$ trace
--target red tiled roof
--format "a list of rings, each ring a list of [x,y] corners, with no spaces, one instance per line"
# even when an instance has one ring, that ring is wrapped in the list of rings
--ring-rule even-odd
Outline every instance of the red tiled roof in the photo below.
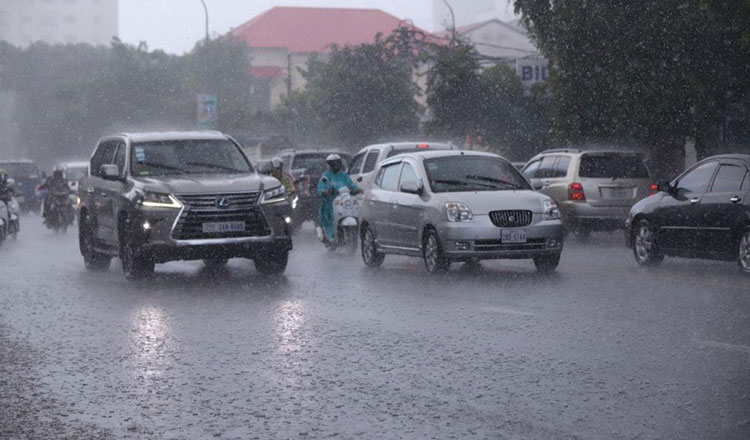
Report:
[[[274,7],[233,30],[229,33],[234,37],[245,41],[252,48],[287,48],[292,52],[300,53],[319,52],[329,52],[333,42],[339,46],[372,43],[377,33],[381,33],[386,36],[406,22],[394,16],[377,9],[318,8],[298,7]]]
[[[251,66],[251,70],[250,72],[252,76],[260,78],[267,77],[275,77],[282,76],[283,72],[281,68],[277,66]]]

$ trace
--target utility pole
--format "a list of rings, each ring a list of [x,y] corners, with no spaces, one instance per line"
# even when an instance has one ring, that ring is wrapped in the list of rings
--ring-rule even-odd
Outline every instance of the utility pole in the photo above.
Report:
[[[209,25],[208,10],[206,4],[204,0],[200,0],[202,5],[203,5],[205,16],[205,39],[207,43],[209,40]]]
[[[455,17],[454,12],[451,6],[448,2],[447,0],[442,0],[449,10],[451,17],[451,43],[454,43],[456,39],[456,34]]]

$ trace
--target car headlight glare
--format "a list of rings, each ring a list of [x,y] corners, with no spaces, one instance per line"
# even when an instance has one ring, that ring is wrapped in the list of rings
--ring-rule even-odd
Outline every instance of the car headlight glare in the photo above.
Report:
[[[286,188],[282,185],[265,191],[264,190],[261,202],[265,204],[282,202],[287,200]]]
[[[182,208],[182,204],[174,196],[170,194],[147,191],[144,191],[140,197],[140,205],[149,208],[167,208],[178,209]]]
[[[468,206],[463,203],[459,202],[449,202],[445,204],[447,217],[449,222],[473,222],[474,220],[473,215],[471,211]]]
[[[561,219],[561,212],[559,206],[556,201],[552,200],[544,200],[543,203],[544,213],[544,217],[543,215],[544,220],[556,220]]]

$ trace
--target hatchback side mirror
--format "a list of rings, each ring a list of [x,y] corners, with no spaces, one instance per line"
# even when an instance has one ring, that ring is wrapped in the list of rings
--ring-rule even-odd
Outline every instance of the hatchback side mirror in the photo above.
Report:
[[[659,181],[657,184],[657,190],[661,192],[664,192],[668,194],[671,194],[675,192],[675,188],[671,186],[669,182],[667,181]]]
[[[402,183],[400,187],[400,191],[406,193],[420,195],[423,193],[423,187],[419,183],[412,181],[409,181]]]
[[[101,177],[107,180],[119,180],[120,176],[119,167],[114,164],[106,164],[102,165],[100,169]]]

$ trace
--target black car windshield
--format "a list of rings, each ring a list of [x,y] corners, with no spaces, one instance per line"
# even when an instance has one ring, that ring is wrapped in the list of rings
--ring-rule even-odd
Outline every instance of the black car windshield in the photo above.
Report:
[[[649,172],[639,155],[633,154],[604,153],[602,154],[586,154],[581,157],[579,176],[585,178],[608,178],[612,179],[623,178],[635,179],[642,178],[649,178]]]
[[[14,178],[39,178],[39,173],[38,169],[36,165],[32,163],[22,162],[0,162],[0,169],[5,170],[8,174],[10,176]]]
[[[243,154],[235,144],[227,140],[197,140],[191,139],[135,143],[132,148],[131,161],[131,172],[133,176],[154,176],[176,174],[185,174],[246,173],[254,171]]]
[[[454,156],[426,159],[424,163],[431,190],[436,193],[443,192],[514,190],[522,189],[531,189],[526,180],[510,163],[502,159],[484,156],[460,156]]]

